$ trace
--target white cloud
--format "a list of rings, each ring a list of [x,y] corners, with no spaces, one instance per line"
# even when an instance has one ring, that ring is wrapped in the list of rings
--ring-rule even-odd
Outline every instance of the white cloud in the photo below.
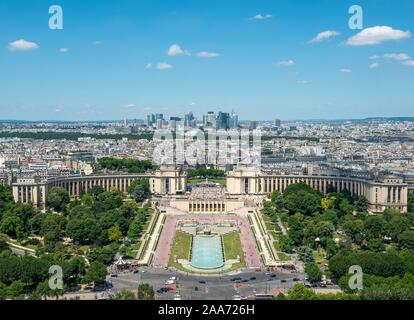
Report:
[[[146,69],[152,69],[153,66],[152,63],[149,63],[146,65]]]
[[[290,60],[281,61],[274,63],[273,64],[274,67],[287,67],[295,65],[295,62],[294,61],[290,59]]]
[[[371,69],[375,69],[379,68],[380,64],[377,62],[370,64],[369,67]]]
[[[134,108],[137,106],[135,104],[131,103],[126,105],[125,104],[125,108]]]
[[[9,43],[8,47],[10,51],[27,51],[34,50],[39,48],[39,45],[34,42],[27,41],[23,39],[22,39]]]
[[[64,53],[66,53],[70,50],[67,48],[61,48],[60,47],[59,52]]]
[[[372,55],[374,56],[370,56],[369,59],[372,60],[377,60],[381,58],[381,57],[377,55]]]
[[[258,14],[249,19],[252,20],[264,20],[271,19],[274,17],[270,14]]]
[[[170,46],[167,53],[169,56],[173,56],[186,55],[190,55],[192,54],[188,51],[187,50],[183,50],[179,44],[174,44]]]
[[[400,63],[406,66],[413,67],[414,67],[414,60],[405,60],[407,61],[403,61]]]
[[[197,54],[198,57],[207,58],[212,58],[220,56],[220,54],[215,52],[211,52],[203,51]]]
[[[352,71],[352,70],[347,68],[344,68],[340,69],[340,72],[345,73],[351,73]]]
[[[353,46],[375,45],[380,44],[387,41],[395,41],[410,38],[412,34],[408,30],[406,31],[396,30],[391,27],[387,26],[374,26],[376,27],[367,28],[363,30],[355,35],[351,37],[346,41],[346,45]]]
[[[383,57],[385,59],[392,59],[400,61],[407,60],[411,59],[410,58],[410,56],[408,54],[402,53],[399,54],[393,53],[389,54],[384,54]]]
[[[319,34],[310,41],[308,42],[311,43],[316,43],[324,41],[336,36],[339,36],[340,34],[339,32],[332,30],[328,30],[326,31],[320,32]]]
[[[92,43],[94,45],[100,45],[104,44],[104,41],[100,40],[97,40]]]
[[[300,80],[296,82],[299,84],[304,85],[308,83],[308,81],[306,80]]]
[[[170,64],[163,62],[161,62],[157,64],[156,67],[159,70],[167,70],[172,68],[174,67]]]

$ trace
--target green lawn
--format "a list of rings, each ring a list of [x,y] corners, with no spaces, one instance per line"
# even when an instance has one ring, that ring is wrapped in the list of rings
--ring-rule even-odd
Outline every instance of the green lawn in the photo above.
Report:
[[[134,243],[126,245],[123,250],[124,256],[124,258],[129,259],[135,259],[137,255],[139,248],[141,244],[140,242],[136,242],[138,243]]]
[[[171,253],[170,260],[169,264],[174,267],[181,270],[183,269],[182,265],[177,262],[174,261],[176,256],[178,260],[179,259],[189,259],[190,248],[191,244],[191,236],[182,232],[178,231],[177,231],[175,235],[172,247]]]
[[[277,253],[278,257],[280,261],[290,261],[291,259],[289,255],[281,251],[279,245],[279,238],[281,234],[281,231],[279,226],[277,223],[273,223],[271,218],[265,214],[261,213],[264,221],[265,222],[265,226],[267,230],[268,234],[272,235],[274,240],[276,240],[271,243],[273,245]]]
[[[238,269],[245,266],[245,260],[243,250],[242,248],[239,234],[237,232],[233,232],[223,236],[223,240],[225,255],[226,260],[235,259],[237,259],[237,256],[240,256],[240,263],[234,264],[231,269],[232,270]]]
[[[224,178],[210,178],[212,179],[208,179],[208,181],[212,183],[216,183],[225,185],[226,183],[226,179]],[[189,179],[188,182],[189,185],[194,185],[205,182],[206,180],[207,179]]]
[[[291,257],[285,253],[280,251],[277,252],[280,262],[281,261],[290,261],[291,259]]]

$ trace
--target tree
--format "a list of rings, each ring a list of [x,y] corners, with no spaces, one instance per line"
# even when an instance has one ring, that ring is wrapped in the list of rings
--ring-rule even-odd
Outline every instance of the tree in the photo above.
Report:
[[[369,204],[368,199],[364,196],[359,196],[356,200],[354,204],[355,210],[360,213],[364,213],[368,211]]]
[[[103,212],[111,210],[116,209],[122,206],[123,202],[123,194],[119,191],[115,189],[111,189],[110,191],[99,194],[94,204],[94,211],[99,212]]]
[[[155,293],[153,288],[150,284],[146,283],[141,283],[143,284],[139,284],[138,289],[138,299],[141,300],[154,300]]]
[[[298,245],[302,244],[303,239],[304,235],[304,226],[302,222],[301,223],[300,215],[296,215],[289,217],[288,224],[288,232],[289,236],[296,245]]]
[[[14,203],[12,191],[12,188],[9,186],[4,185],[0,185],[0,220],[2,214],[6,209],[7,208]]]
[[[60,297],[64,295],[66,291],[66,288],[64,287],[61,289],[51,289],[49,284],[49,280],[45,280],[37,285],[36,290],[32,293],[32,298],[37,299],[46,299],[50,297],[54,297],[57,301]]]
[[[335,206],[336,198],[333,196],[327,196],[323,198],[322,197],[321,203],[322,207],[324,210],[333,209]]]
[[[314,283],[316,282],[320,282],[322,279],[322,273],[319,268],[315,263],[310,263],[312,264],[306,264],[305,267],[305,271],[308,276],[310,282]]]
[[[285,235],[281,235],[279,238],[279,246],[281,251],[284,252],[288,253],[292,253],[294,246],[294,244],[292,240],[289,236]]]
[[[90,251],[87,256],[89,260],[89,261],[93,262],[95,261],[103,263],[104,265],[108,265],[113,261],[116,254],[118,250],[118,245],[115,243],[109,245],[102,248],[97,248],[90,250]]]
[[[407,230],[400,234],[398,241],[399,240],[400,247],[404,248],[414,250],[414,231],[410,230]]]
[[[141,235],[144,226],[149,216],[149,208],[148,206],[144,206],[144,208],[140,208],[137,213],[130,225],[128,231],[128,238],[133,239],[138,239]]]
[[[409,192],[408,197],[408,212],[413,213],[414,213],[414,192]]]
[[[17,299],[21,297],[24,292],[24,287],[25,287],[23,282],[19,280],[17,280],[12,283],[7,287],[3,289],[4,292],[6,297],[13,299]]]
[[[277,191],[275,189],[270,195],[271,201],[274,207],[279,211],[283,209],[284,207],[283,195]]]
[[[108,237],[109,241],[116,241],[122,238],[122,233],[118,225],[116,225],[108,229]]]
[[[384,251],[385,248],[382,240],[378,238],[373,238],[368,241],[367,246],[370,251],[376,252],[380,252]]]
[[[72,257],[69,261],[65,261],[62,265],[64,278],[64,283],[70,286],[78,284],[84,275],[86,271],[85,261],[83,257],[77,256]]]
[[[339,220],[338,215],[339,215],[339,211],[335,209],[330,209],[326,210],[321,214],[320,219],[324,221],[327,221],[333,224],[333,225],[337,225]]]
[[[87,270],[83,280],[84,283],[94,283],[95,286],[102,284],[105,282],[107,271],[106,267],[103,263],[95,261],[96,262],[92,262]]]
[[[302,284],[295,284],[288,292],[288,299],[291,300],[316,300],[316,293],[311,289],[307,288]]]
[[[298,212],[306,215],[310,215],[316,212],[321,211],[321,197],[318,193],[310,192],[304,190],[300,190],[296,193],[291,193],[284,195],[284,199],[285,207],[291,214]]]
[[[320,192],[311,188],[311,187],[304,183],[299,183],[290,185],[286,188],[283,194],[284,204],[286,209],[292,214],[299,212],[308,215],[322,210],[321,202],[322,196]]]
[[[398,213],[393,215],[389,220],[388,225],[389,236],[395,241],[398,240],[399,235],[401,234],[410,227],[410,219],[403,215],[402,215],[398,212]]]
[[[345,221],[343,225],[343,228],[346,233],[347,236],[354,242],[358,243],[362,242],[364,235],[363,237],[364,225],[364,221],[357,219],[356,220],[353,216],[349,215],[344,218]]]
[[[59,212],[63,211],[68,203],[70,202],[70,198],[68,193],[65,188],[57,187],[53,187],[50,191],[48,195],[48,203],[50,207]]]
[[[2,232],[14,238],[19,238],[21,235],[23,226],[20,218],[16,216],[6,216],[1,223],[0,228],[1,232]]]
[[[308,246],[300,246],[302,247],[298,247],[298,253],[300,260],[304,262],[306,264],[310,264],[314,263],[313,250]]]
[[[92,195],[87,193],[82,196],[82,200],[81,202],[85,205],[91,207],[93,205],[93,201],[94,199]]]
[[[356,265],[360,265],[365,274],[375,275],[384,277],[401,276],[406,272],[407,268],[402,257],[395,253],[391,252],[383,252],[377,253],[369,251],[358,251],[360,252],[342,253],[340,252],[329,260],[329,270],[331,273],[333,279],[339,280],[344,275],[348,273],[349,267]]]
[[[67,225],[66,231],[69,237],[71,237],[74,241],[82,244],[97,241],[98,237],[102,230],[101,226],[98,223],[96,219],[92,216],[89,216],[76,216],[70,219]]]
[[[132,194],[136,202],[142,202],[149,196],[150,192],[148,180],[141,180],[140,183],[136,184],[134,188],[133,189]]]
[[[130,225],[128,232],[128,238],[131,239],[138,239],[141,234],[142,230],[142,226],[139,220],[135,219],[134,219]]]
[[[342,216],[348,215],[352,214],[353,210],[353,206],[352,206],[347,198],[342,198],[339,202],[338,204],[338,208]]]
[[[104,191],[103,187],[99,186],[100,185],[97,185],[93,186],[90,190],[89,188],[88,194],[90,194],[93,198],[95,200],[97,199],[99,195],[103,193]]]
[[[321,239],[321,245],[325,248],[326,252],[326,256],[328,260],[329,259],[337,253],[338,249],[336,244],[332,238],[330,237],[325,237]]]
[[[387,232],[387,223],[383,217],[381,216],[369,216],[366,220],[364,224],[364,229],[366,230],[367,236],[368,239],[379,238],[381,238],[385,236]]]
[[[333,231],[334,231],[334,227],[332,223],[328,221],[322,221],[318,223],[317,224],[315,228],[315,235],[318,237],[326,237],[331,236]]]

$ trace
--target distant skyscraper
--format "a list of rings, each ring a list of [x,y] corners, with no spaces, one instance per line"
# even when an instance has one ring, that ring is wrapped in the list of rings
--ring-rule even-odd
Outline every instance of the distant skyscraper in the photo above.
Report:
[[[175,131],[177,128],[177,122],[180,122],[181,120],[181,118],[177,117],[170,117],[169,124],[171,130]]]
[[[217,125],[218,129],[221,129],[228,130],[230,126],[230,117],[229,113],[219,112],[217,118]]]
[[[211,111],[208,111],[203,117],[203,123],[205,127],[215,127],[216,125],[216,120],[215,113]]]
[[[230,116],[229,125],[230,129],[233,129],[238,127],[238,115],[233,111],[235,110],[233,110]]]
[[[155,116],[154,114],[151,114],[147,115],[145,122],[146,125],[149,126],[153,126],[151,125],[155,124],[156,120],[155,122]]]
[[[279,119],[274,119],[274,126],[277,127],[281,127],[281,120]]]
[[[186,113],[184,120],[184,125],[188,127],[195,127],[195,118],[192,112],[191,112],[187,114]]]
[[[157,119],[156,124],[156,128],[158,129],[162,129],[163,127],[164,120],[162,119]]]

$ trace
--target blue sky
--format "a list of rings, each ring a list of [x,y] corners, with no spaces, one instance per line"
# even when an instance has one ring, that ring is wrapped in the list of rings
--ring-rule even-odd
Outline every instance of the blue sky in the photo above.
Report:
[[[94,120],[143,118],[147,113],[161,112],[167,115],[183,114],[191,110],[198,116],[209,110],[237,111],[242,119],[264,120],[273,118],[290,119],[319,119],[358,118],[374,116],[414,116],[414,0],[347,1],[343,0],[266,0],[82,0],[52,1],[36,0],[0,0],[0,119],[49,120]],[[364,30],[350,30],[348,7],[358,3],[364,10]],[[50,30],[48,26],[49,15],[48,10],[51,3],[63,7],[63,30]],[[322,32],[318,41],[310,42]]]

